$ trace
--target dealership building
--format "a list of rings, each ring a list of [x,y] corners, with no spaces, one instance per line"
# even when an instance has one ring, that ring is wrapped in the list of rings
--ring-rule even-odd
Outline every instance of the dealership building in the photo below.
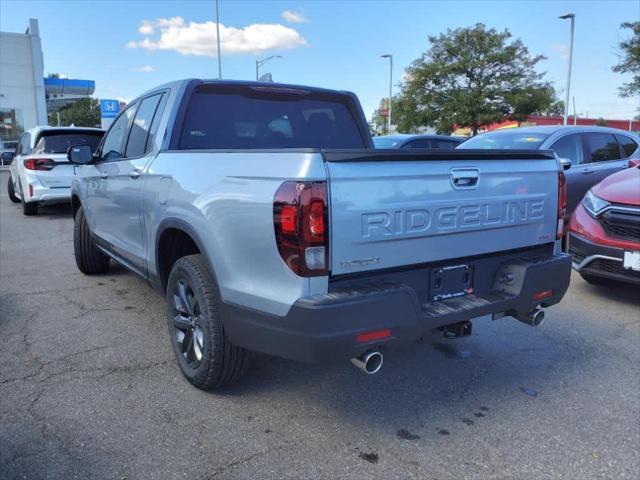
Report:
[[[56,111],[66,105],[80,99],[90,97],[95,91],[95,81],[45,77],[41,38],[37,19],[30,19],[25,33],[0,32],[0,140],[4,143],[17,140],[23,131],[38,125],[48,125],[48,113]]]

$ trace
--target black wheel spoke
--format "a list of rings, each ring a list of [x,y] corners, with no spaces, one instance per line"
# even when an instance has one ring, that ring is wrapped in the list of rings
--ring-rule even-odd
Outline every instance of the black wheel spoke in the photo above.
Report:
[[[185,350],[187,362],[191,363],[194,359],[195,358],[194,353],[194,333],[192,330],[189,335],[189,339]]]
[[[184,332],[188,331],[191,327],[191,324],[188,318],[186,318],[179,313],[174,317],[174,327]]]
[[[191,302],[188,297],[187,290],[187,284],[183,281],[179,281],[177,287],[178,285],[178,294],[182,307],[186,310],[184,311],[190,315],[188,316],[193,316],[193,311],[192,307]]]

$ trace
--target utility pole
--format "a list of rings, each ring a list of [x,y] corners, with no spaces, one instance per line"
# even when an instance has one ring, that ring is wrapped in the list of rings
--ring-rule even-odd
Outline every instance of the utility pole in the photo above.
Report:
[[[569,108],[570,90],[571,76],[572,66],[573,48],[574,36],[575,14],[569,13],[558,17],[559,18],[565,20],[569,18],[571,22],[570,31],[570,42],[568,64],[568,70],[566,87],[565,98],[565,106],[564,119],[563,124],[567,125],[568,116]]]
[[[221,50],[220,42],[219,13],[219,1],[217,0],[215,1],[216,9],[216,21],[217,43],[217,47],[218,67],[218,79],[222,79]]]
[[[572,97],[573,104],[574,120],[574,126],[577,125],[577,119],[576,108],[575,101],[575,97],[576,96]]]
[[[380,57],[389,59],[389,97],[388,108],[387,129],[387,134],[391,134],[392,106],[392,89],[393,67],[393,54],[385,54]]]

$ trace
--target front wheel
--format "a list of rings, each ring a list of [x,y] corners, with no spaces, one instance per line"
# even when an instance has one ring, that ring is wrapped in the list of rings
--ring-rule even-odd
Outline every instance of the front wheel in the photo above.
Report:
[[[74,253],[77,266],[82,273],[87,274],[105,273],[109,270],[110,258],[98,249],[91,235],[82,206],[80,206],[76,213],[74,223]]]
[[[184,256],[176,261],[169,276],[166,295],[168,324],[172,347],[179,366],[186,379],[196,387],[205,390],[215,389],[232,383],[238,379],[244,371],[249,355],[247,351],[230,343],[220,319],[218,295],[215,282],[201,254]]]
[[[11,177],[9,177],[8,182],[8,188],[7,186],[8,195],[10,199],[13,203],[20,203],[20,199],[15,195],[15,191],[13,181]]]

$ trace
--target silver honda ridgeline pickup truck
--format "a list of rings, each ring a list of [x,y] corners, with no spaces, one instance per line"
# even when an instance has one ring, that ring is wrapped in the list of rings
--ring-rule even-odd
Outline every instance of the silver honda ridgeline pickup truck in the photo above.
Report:
[[[112,259],[140,275],[165,294],[171,343],[182,373],[196,388],[213,389],[239,378],[252,351],[308,362],[348,359],[368,373],[379,371],[385,347],[406,344],[437,328],[450,336],[470,334],[472,318],[511,316],[533,326],[542,322],[544,308],[559,302],[568,288],[572,262],[558,247],[567,199],[560,161],[548,151],[475,150],[375,150],[358,99],[353,93],[282,84],[190,79],[162,85],[132,101],[112,125],[95,152],[87,145],[69,147],[68,158],[79,167],[72,186],[75,256],[78,268],[85,274],[105,273]]]

